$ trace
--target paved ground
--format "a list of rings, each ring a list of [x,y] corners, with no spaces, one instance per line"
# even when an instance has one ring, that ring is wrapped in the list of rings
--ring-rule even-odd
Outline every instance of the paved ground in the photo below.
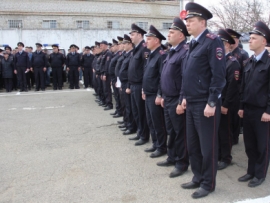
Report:
[[[204,199],[194,201],[190,196],[194,190],[182,190],[180,184],[191,180],[192,174],[190,170],[181,177],[171,179],[167,176],[173,168],[161,168],[156,166],[156,162],[166,158],[151,159],[148,154],[143,151],[150,143],[144,146],[135,147],[133,141],[129,141],[127,136],[122,135],[117,126],[117,120],[112,117],[94,102],[93,91],[79,90],[47,91],[43,93],[34,93],[33,91],[16,95],[16,93],[0,93],[0,161],[0,202],[29,203],[67,203],[71,202],[96,203],[122,203],[136,202],[140,203],[201,202],[211,203],[234,202],[251,198],[251,199],[268,196],[270,192],[270,173],[265,181],[259,188],[248,188],[246,183],[238,183],[237,178],[245,174],[247,159],[244,152],[242,137],[239,145],[234,147],[233,154],[235,163],[226,170],[218,172],[216,191]]]

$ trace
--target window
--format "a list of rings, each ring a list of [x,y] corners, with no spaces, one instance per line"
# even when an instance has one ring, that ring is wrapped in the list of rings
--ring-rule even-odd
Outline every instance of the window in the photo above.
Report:
[[[107,21],[107,28],[112,29],[119,29],[120,28],[120,24],[119,21]]]
[[[55,20],[43,20],[42,27],[43,28],[48,28],[46,29],[51,28],[57,28],[57,21]]]
[[[22,28],[23,27],[22,20],[8,20],[8,24],[9,28]]]
[[[137,22],[137,25],[141,28],[145,30],[149,29],[148,28],[148,22]]]
[[[89,29],[90,25],[89,27],[89,21],[83,20],[85,21],[76,21],[76,24],[77,28]]]
[[[172,23],[163,23],[163,29],[169,29],[170,28]]]

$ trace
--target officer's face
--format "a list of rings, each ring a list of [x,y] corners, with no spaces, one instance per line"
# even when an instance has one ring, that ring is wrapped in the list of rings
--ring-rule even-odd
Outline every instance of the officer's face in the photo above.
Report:
[[[147,48],[150,50],[154,50],[155,49],[160,45],[159,42],[158,38],[154,37],[147,37],[146,40]]]
[[[184,36],[181,31],[172,29],[170,29],[168,35],[168,39],[167,37],[168,43],[169,43],[173,46],[175,46],[179,44],[183,39]]]
[[[252,34],[250,35],[249,46],[250,50],[255,51],[259,50],[265,47],[266,45],[266,41],[264,37],[256,34]]]
[[[75,50],[75,47],[71,47],[70,50],[70,52],[75,52],[76,48]]]
[[[40,46],[36,46],[36,50],[39,51],[41,51],[41,47]]]
[[[205,20],[201,20],[197,17],[191,17],[193,18],[188,18],[186,21],[186,25],[188,33],[191,35],[196,37],[197,36],[204,30],[206,26],[205,25]]]
[[[18,48],[17,52],[19,50],[20,52],[23,48],[23,46],[19,45]]]
[[[131,43],[125,43],[123,44],[124,48],[125,51],[130,51],[131,48],[130,47]]]
[[[142,35],[136,32],[132,32],[130,35],[130,36],[132,43],[136,45],[137,44],[140,42],[142,37],[140,36]]]
[[[53,52],[56,53],[58,52],[58,48],[57,47],[53,47]]]
[[[11,51],[8,49],[5,50],[9,55]]]
[[[85,50],[86,54],[90,54],[90,49],[87,49]]]

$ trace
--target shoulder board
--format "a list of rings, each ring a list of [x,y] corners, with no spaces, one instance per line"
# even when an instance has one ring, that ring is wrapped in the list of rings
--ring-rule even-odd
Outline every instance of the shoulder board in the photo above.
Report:
[[[236,61],[237,59],[233,56],[229,56],[229,59],[232,61]]]
[[[268,56],[269,56],[270,59],[270,52]]]
[[[119,53],[120,57],[122,54],[121,50]]]
[[[182,47],[186,50],[189,50],[189,44],[186,44]]]
[[[160,55],[164,55],[165,53],[165,51],[161,49],[160,52],[159,50]]]
[[[145,47],[147,46],[146,43],[143,43],[142,46]]]
[[[251,60],[252,56],[247,59],[243,61],[243,66],[244,66]]]
[[[209,33],[205,36],[213,40],[214,39],[218,36],[212,33]]]

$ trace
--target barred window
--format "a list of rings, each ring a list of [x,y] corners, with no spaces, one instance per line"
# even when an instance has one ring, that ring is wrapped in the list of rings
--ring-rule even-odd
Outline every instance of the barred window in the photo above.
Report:
[[[89,21],[85,20],[79,20],[81,21],[76,21],[76,24],[77,28],[89,29],[90,25],[89,27],[90,24]]]
[[[8,20],[8,24],[9,28],[22,28],[23,27],[22,20]]]
[[[107,21],[107,28],[110,29],[119,29],[120,27],[120,22],[118,21]]]
[[[163,29],[169,29],[170,28],[172,23],[163,23]]]
[[[53,28],[57,28],[57,21],[55,20],[44,20],[43,19],[42,28],[48,28],[46,29]]]
[[[149,29],[148,28],[148,22],[137,22],[137,25],[141,28],[145,30]]]

